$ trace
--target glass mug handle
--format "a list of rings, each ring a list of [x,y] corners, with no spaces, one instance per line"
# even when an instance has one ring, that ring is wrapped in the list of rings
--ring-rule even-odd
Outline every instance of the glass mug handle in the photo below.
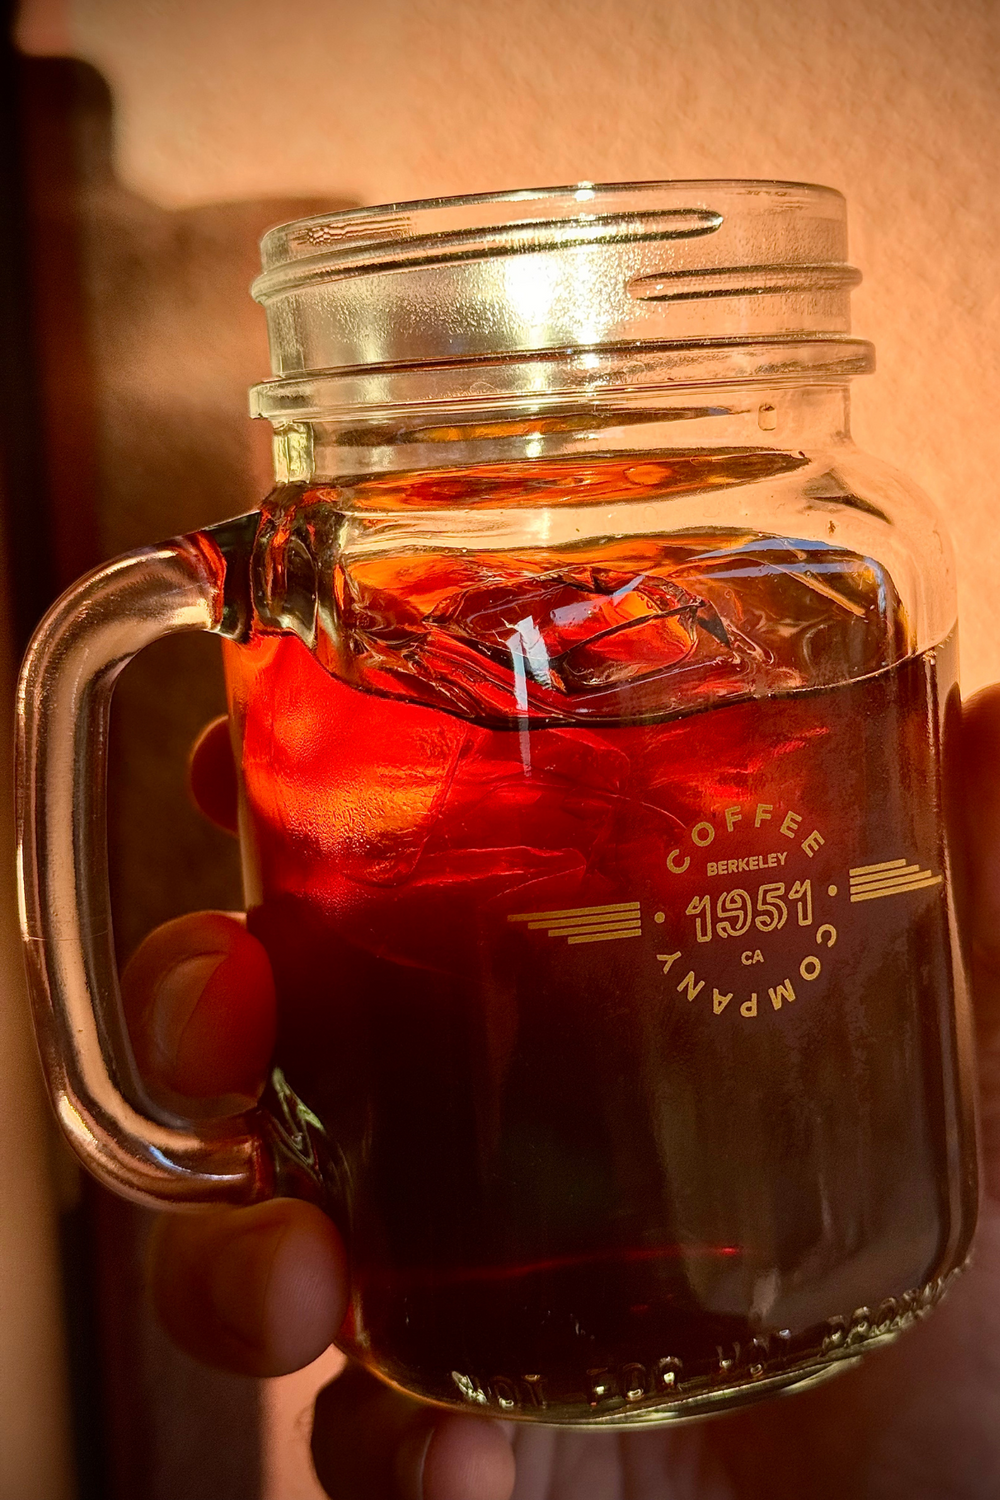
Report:
[[[18,879],[28,980],[43,1068],[61,1126],[86,1167],[109,1187],[139,1202],[180,1207],[213,1203],[246,1204],[271,1195],[275,1178],[259,1112],[193,1125],[153,1107],[145,1097],[124,1024],[112,936],[106,829],[107,750],[111,697],[118,673],[140,649],[161,637],[193,629],[228,635],[231,613],[225,585],[231,546],[240,552],[251,518],[125,555],[80,580],[52,608],[33,638],[23,665],[18,690],[17,763]]]

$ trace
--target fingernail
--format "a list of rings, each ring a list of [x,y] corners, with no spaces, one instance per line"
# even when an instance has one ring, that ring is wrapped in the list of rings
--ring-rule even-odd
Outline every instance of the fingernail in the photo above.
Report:
[[[225,952],[211,952],[194,956],[178,963],[163,976],[154,990],[151,1011],[151,1034],[154,1045],[164,1066],[171,1071],[176,1066],[184,1033],[211,977],[227,956]]]

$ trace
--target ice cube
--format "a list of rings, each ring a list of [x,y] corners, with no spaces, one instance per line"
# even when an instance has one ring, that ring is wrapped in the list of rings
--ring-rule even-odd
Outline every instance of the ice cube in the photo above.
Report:
[[[329,669],[371,691],[433,705],[484,724],[551,724],[591,719],[616,722],[688,712],[735,698],[761,696],[850,679],[896,660],[907,648],[907,631],[893,584],[874,561],[826,544],[733,531],[602,542],[556,552],[425,554],[357,563],[338,578],[339,628],[317,650]]]
[[[408,877],[419,858],[469,737],[484,733],[458,718],[413,706],[404,715],[387,699],[348,688],[321,668],[297,637],[277,637],[277,661],[252,679],[257,696],[244,713],[243,777],[255,821],[292,844],[294,860],[327,862],[353,880],[391,886]]]

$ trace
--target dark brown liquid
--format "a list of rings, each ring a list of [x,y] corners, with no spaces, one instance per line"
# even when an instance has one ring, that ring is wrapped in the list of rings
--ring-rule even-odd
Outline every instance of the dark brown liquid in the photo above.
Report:
[[[907,656],[905,625],[890,585],[873,564],[837,549],[724,534],[593,547],[586,556],[406,556],[356,568],[337,585],[343,635],[311,652],[293,635],[262,634],[227,652],[249,824],[251,924],[273,959],[281,1006],[273,1108],[284,1121],[284,1152],[348,1234],[355,1287],[346,1344],[375,1369],[422,1395],[522,1415],[570,1417],[634,1412],[808,1367],[914,1317],[964,1255],[974,1216],[971,1157],[956,1055],[956,987],[942,812],[941,721],[953,670],[948,649]]]

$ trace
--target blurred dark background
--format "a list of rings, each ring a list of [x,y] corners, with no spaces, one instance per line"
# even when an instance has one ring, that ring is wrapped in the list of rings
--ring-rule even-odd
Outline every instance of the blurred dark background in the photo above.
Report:
[[[92,66],[72,59],[23,57],[7,42],[3,62],[2,322],[4,326],[2,459],[10,621],[17,656],[47,605],[81,572],[131,547],[249,510],[259,501],[261,460],[247,416],[246,388],[267,372],[266,338],[247,289],[257,268],[256,240],[268,225],[336,202],[264,200],[169,211],[126,191],[115,178],[111,154],[112,102],[106,82]],[[207,1371],[173,1348],[156,1324],[143,1296],[143,1262],[152,1216],[110,1195],[66,1161],[59,1162],[61,1257],[70,1382],[70,1408],[80,1500],[256,1500],[261,1493],[258,1383]],[[125,671],[114,699],[109,838],[116,941],[121,963],[157,923],[194,908],[237,909],[242,905],[236,844],[197,815],[186,794],[186,750],[203,724],[226,709],[216,640],[187,635],[154,645]]]

